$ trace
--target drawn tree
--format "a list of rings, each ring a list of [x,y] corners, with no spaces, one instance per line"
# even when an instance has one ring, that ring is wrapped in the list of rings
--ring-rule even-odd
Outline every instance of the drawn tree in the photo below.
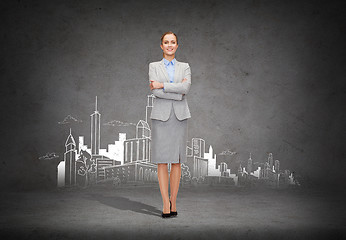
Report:
[[[189,167],[183,163],[181,165],[181,171],[182,183],[185,184],[191,183],[191,174],[189,170]]]
[[[89,174],[92,173],[96,173],[96,167],[95,160],[91,158],[93,157],[86,151],[82,150],[81,149],[80,154],[79,158],[75,161],[82,163],[83,165],[80,166],[78,170],[78,175],[83,176],[85,176],[85,185],[86,187],[89,183]]]
[[[206,182],[204,181],[206,181],[204,176],[201,176],[197,178],[197,183],[201,184],[204,183]]]
[[[192,177],[191,182],[192,185],[196,186],[198,182],[198,178],[196,177]]]

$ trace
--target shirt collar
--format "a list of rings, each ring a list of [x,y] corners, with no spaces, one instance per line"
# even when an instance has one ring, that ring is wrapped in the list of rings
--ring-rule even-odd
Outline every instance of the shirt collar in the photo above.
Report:
[[[164,64],[167,66],[171,63],[174,67],[176,60],[175,58],[171,61],[166,60],[168,59],[163,58]]]

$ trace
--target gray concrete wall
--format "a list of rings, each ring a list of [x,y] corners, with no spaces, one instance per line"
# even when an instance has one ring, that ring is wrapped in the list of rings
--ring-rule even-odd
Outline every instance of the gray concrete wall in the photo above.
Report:
[[[42,165],[37,158],[48,152],[57,152],[62,156],[69,126],[62,126],[56,123],[69,114],[84,122],[72,127],[75,136],[84,135],[89,146],[89,119],[94,107],[94,99],[97,94],[103,123],[113,120],[136,123],[145,116],[145,98],[150,92],[148,84],[148,63],[162,58],[159,42],[162,33],[169,30],[176,32],[179,38],[178,60],[189,62],[192,72],[192,86],[188,96],[192,117],[189,121],[189,137],[200,137],[206,140],[207,148],[212,144],[216,154],[228,149],[237,152],[233,165],[246,160],[251,152],[254,161],[264,162],[270,151],[281,162],[281,168],[290,169],[312,180],[334,182],[343,179],[345,164],[345,90],[344,72],[345,68],[345,12],[341,2],[331,1],[321,3],[297,1],[175,1],[29,1],[9,1],[1,3],[1,63],[2,147],[1,174],[5,181],[1,181],[2,187],[17,188],[45,186],[54,180],[54,167]],[[123,127],[113,127],[102,126],[102,147],[118,139],[118,132],[127,132],[129,137],[133,136],[134,129]]]

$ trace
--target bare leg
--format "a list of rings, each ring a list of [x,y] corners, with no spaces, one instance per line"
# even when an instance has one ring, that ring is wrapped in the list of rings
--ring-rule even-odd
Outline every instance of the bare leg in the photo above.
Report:
[[[171,164],[170,181],[170,192],[171,190],[170,198],[172,205],[172,211],[176,212],[176,201],[179,188],[180,181],[181,175],[181,164],[179,163],[173,163]]]
[[[165,163],[161,163],[163,164],[158,164],[158,179],[161,193],[163,202],[163,213],[170,213],[169,203],[168,184],[169,180],[167,164]]]

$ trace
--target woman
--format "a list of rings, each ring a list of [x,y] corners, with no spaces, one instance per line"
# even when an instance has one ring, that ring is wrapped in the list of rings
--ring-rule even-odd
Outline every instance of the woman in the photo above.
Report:
[[[163,60],[156,62],[149,63],[149,73],[150,89],[155,97],[151,114],[152,124],[151,134],[152,146],[152,162],[158,164],[158,179],[163,202],[163,210],[161,214],[162,218],[177,216],[176,202],[181,175],[181,163],[186,163],[187,120],[191,117],[187,102],[186,95],[191,87],[191,71],[188,63],[179,62],[175,58],[175,54],[178,47],[178,37],[172,32],[165,32],[161,38],[161,48],[163,51]],[[168,171],[167,164],[171,162],[171,167],[170,176],[168,176]],[[170,182],[170,198],[168,192],[168,182]]]

